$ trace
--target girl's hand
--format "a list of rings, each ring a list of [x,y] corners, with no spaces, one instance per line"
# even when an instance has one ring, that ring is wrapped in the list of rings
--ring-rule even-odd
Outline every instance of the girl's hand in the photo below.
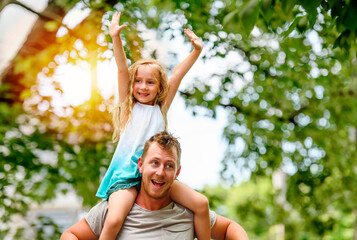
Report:
[[[112,17],[112,22],[107,21],[107,23],[109,27],[109,33],[112,38],[121,36],[120,35],[120,33],[123,28],[127,27],[127,25],[119,25],[120,18],[121,14],[121,12],[115,12]]]
[[[199,37],[197,37],[195,33],[192,31],[188,29],[184,29],[184,33],[190,38],[192,44],[196,50],[201,51],[203,47],[203,44]]]

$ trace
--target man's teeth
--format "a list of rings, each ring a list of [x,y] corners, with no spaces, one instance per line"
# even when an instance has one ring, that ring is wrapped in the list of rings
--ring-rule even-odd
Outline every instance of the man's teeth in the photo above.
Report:
[[[162,185],[163,184],[165,183],[163,182],[152,180],[153,183]]]

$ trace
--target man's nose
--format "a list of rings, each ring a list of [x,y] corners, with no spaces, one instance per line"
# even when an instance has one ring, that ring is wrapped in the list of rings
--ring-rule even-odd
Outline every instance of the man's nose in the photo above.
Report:
[[[164,167],[162,164],[161,166],[157,168],[156,173],[157,175],[162,176],[164,173]]]

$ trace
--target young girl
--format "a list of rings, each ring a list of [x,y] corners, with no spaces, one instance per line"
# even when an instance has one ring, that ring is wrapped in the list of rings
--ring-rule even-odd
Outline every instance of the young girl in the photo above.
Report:
[[[114,139],[119,141],[111,163],[97,192],[97,196],[104,199],[108,199],[108,213],[100,239],[115,239],[126,217],[133,205],[137,194],[137,188],[141,177],[137,167],[138,158],[142,155],[144,143],[154,134],[165,129],[167,121],[166,114],[173,100],[182,79],[200,55],[203,46],[201,40],[191,31],[186,28],[185,33],[190,39],[194,49],[188,57],[176,67],[169,82],[164,68],[159,62],[149,59],[143,59],[136,62],[128,69],[127,62],[120,35],[121,30],[127,25],[119,25],[121,13],[114,13],[109,28],[109,32],[113,40],[114,55],[118,69],[119,107],[114,115],[115,125]],[[194,214],[194,223],[197,239],[210,239],[210,224],[207,198],[178,181],[174,182],[170,195],[171,199],[191,210]]]

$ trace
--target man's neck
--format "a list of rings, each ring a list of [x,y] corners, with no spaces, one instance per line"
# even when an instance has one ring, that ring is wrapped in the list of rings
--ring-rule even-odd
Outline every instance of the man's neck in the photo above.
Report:
[[[173,201],[168,197],[167,197],[160,199],[155,199],[148,196],[145,196],[139,192],[137,197],[135,201],[136,204],[145,209],[152,211],[159,210],[165,207],[171,203]]]

